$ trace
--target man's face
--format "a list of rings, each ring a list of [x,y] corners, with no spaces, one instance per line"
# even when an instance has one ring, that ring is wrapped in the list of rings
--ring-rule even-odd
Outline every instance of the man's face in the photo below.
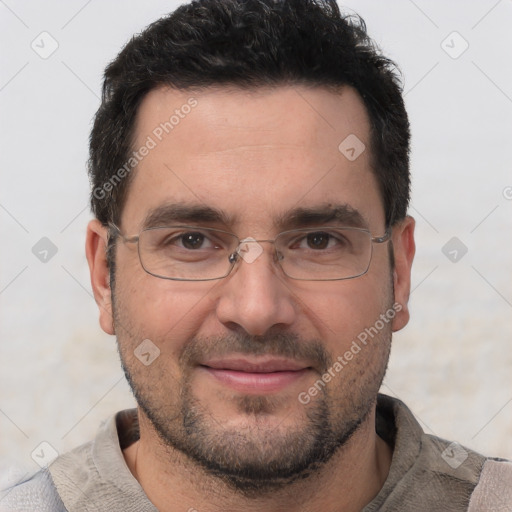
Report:
[[[390,310],[395,299],[388,244],[374,244],[370,270],[359,278],[337,281],[298,281],[286,277],[277,263],[272,244],[261,242],[262,253],[253,261],[240,259],[229,276],[221,280],[196,282],[164,280],[144,272],[135,245],[118,241],[116,252],[116,279],[113,294],[114,323],[123,365],[147,423],[167,445],[182,451],[212,472],[220,474],[240,488],[283,482],[317,463],[327,461],[338,446],[346,442],[371,411],[386,368],[391,340],[392,321],[378,323],[379,330],[348,359],[344,356],[358,336]],[[337,208],[358,212],[358,221],[376,237],[385,233],[385,215],[376,180],[370,169],[369,149],[353,160],[351,151],[343,153],[337,147],[349,136],[356,136],[369,148],[369,125],[364,105],[356,93],[348,87],[339,95],[321,88],[281,87],[271,90],[208,89],[194,93],[161,88],[150,92],[141,104],[137,118],[134,150],[146,145],[150,136],[156,144],[134,171],[119,226],[125,235],[138,234],[155,209],[169,208],[165,223],[223,229],[243,238],[272,240],[285,229],[343,224],[344,220],[310,221],[304,226],[296,225],[297,209],[324,212]],[[133,352],[146,339],[159,349],[160,355],[147,366]],[[223,220],[197,215],[174,218],[177,204],[184,210],[210,209],[221,213]],[[157,129],[178,109],[182,115],[169,133]],[[331,368],[331,379],[317,393],[307,391]],[[192,109],[182,108],[193,97],[197,103]],[[342,370],[332,365],[342,357]]]

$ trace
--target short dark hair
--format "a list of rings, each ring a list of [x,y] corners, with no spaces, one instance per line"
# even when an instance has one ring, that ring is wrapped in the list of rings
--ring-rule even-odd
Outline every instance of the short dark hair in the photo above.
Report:
[[[118,224],[132,173],[126,173],[126,163],[133,151],[135,117],[141,101],[149,91],[163,85],[185,90],[224,85],[244,88],[271,87],[283,85],[302,85],[332,87],[351,86],[357,90],[366,107],[371,125],[370,146],[372,167],[378,181],[384,204],[387,225],[392,225],[406,216],[410,193],[409,154],[409,123],[403,100],[400,75],[395,64],[383,56],[367,34],[364,20],[355,15],[343,15],[335,0],[195,0],[151,24],[141,34],[135,35],[106,69],[101,104],[95,118],[90,138],[89,174],[92,186],[91,203],[93,214],[106,226],[110,222]]]

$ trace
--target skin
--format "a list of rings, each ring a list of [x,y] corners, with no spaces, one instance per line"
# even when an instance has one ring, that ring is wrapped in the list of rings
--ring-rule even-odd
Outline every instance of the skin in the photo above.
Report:
[[[224,456],[244,463],[260,459],[265,467],[297,455],[307,447],[307,435],[317,430],[311,418],[324,409],[326,428],[339,433],[352,421],[361,423],[342,445],[303,478],[274,479],[254,486],[215,474],[178,447],[163,441],[146,413],[139,406],[140,440],[123,451],[128,466],[159,511],[204,511],[239,510],[262,511],[359,511],[377,495],[389,472],[392,450],[375,432],[375,399],[387,365],[392,333],[407,325],[411,266],[414,254],[414,221],[409,216],[392,228],[395,268],[391,270],[388,244],[374,244],[370,270],[362,277],[341,281],[299,281],[286,278],[275,261],[270,244],[262,243],[263,253],[253,262],[240,261],[227,279],[193,283],[159,279],[146,273],[141,266],[135,244],[117,243],[115,291],[111,290],[105,253],[106,231],[96,219],[88,225],[86,248],[93,289],[100,313],[100,324],[104,331],[117,336],[123,363],[140,395],[174,436],[185,443],[193,437],[183,429],[183,404],[195,406],[204,431],[200,441]],[[140,147],[155,128],[193,95],[198,105],[139,164],[130,184],[119,227],[124,235],[137,235],[150,209],[176,202],[214,207],[228,216],[227,223],[210,225],[236,233],[240,238],[273,239],[281,230],[276,220],[298,206],[314,208],[343,203],[360,212],[373,236],[380,236],[386,231],[383,203],[370,164],[368,116],[357,92],[347,87],[337,93],[320,88],[282,86],[272,89],[243,90],[223,88],[189,92],[160,88],[150,92],[139,107],[134,148]],[[288,336],[308,371],[278,392],[262,394],[236,391],[204,372],[190,354],[284,354],[278,335]],[[307,349],[318,345],[330,363],[345,353],[361,331],[372,325],[396,302],[402,310],[306,406],[296,398],[319,379],[326,368]],[[355,134],[368,148],[354,161],[349,161],[337,148],[349,134]],[[160,349],[160,356],[149,366],[141,365],[132,352],[146,338]]]

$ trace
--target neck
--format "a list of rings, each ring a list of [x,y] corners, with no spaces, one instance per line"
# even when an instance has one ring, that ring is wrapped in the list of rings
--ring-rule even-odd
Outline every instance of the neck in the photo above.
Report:
[[[206,510],[212,511],[243,510],[254,512],[277,512],[295,510],[301,510],[331,512],[342,510],[348,512],[359,511],[376,496],[386,480],[391,462],[392,450],[375,432],[375,410],[368,416],[367,420],[327,463],[304,479],[299,480],[285,487],[260,495],[248,497],[238,492],[217,477],[211,475],[183,454],[164,445],[139,409],[140,440],[124,450],[125,459],[130,470],[142,487],[150,500],[160,512],[180,511],[187,512]]]

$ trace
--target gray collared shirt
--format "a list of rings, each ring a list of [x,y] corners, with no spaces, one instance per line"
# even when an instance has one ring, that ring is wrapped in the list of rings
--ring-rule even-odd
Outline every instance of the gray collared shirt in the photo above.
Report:
[[[363,512],[381,511],[385,512],[482,511],[512,511],[512,461],[487,458],[458,444],[425,434],[408,408],[399,400],[383,395],[378,396],[376,431],[393,447],[393,456],[388,478],[377,496],[364,508]],[[138,429],[136,409],[119,412],[101,426],[94,440],[58,457],[50,466],[0,492],[0,512],[101,512],[158,512],[126,465],[122,450],[138,438]]]

